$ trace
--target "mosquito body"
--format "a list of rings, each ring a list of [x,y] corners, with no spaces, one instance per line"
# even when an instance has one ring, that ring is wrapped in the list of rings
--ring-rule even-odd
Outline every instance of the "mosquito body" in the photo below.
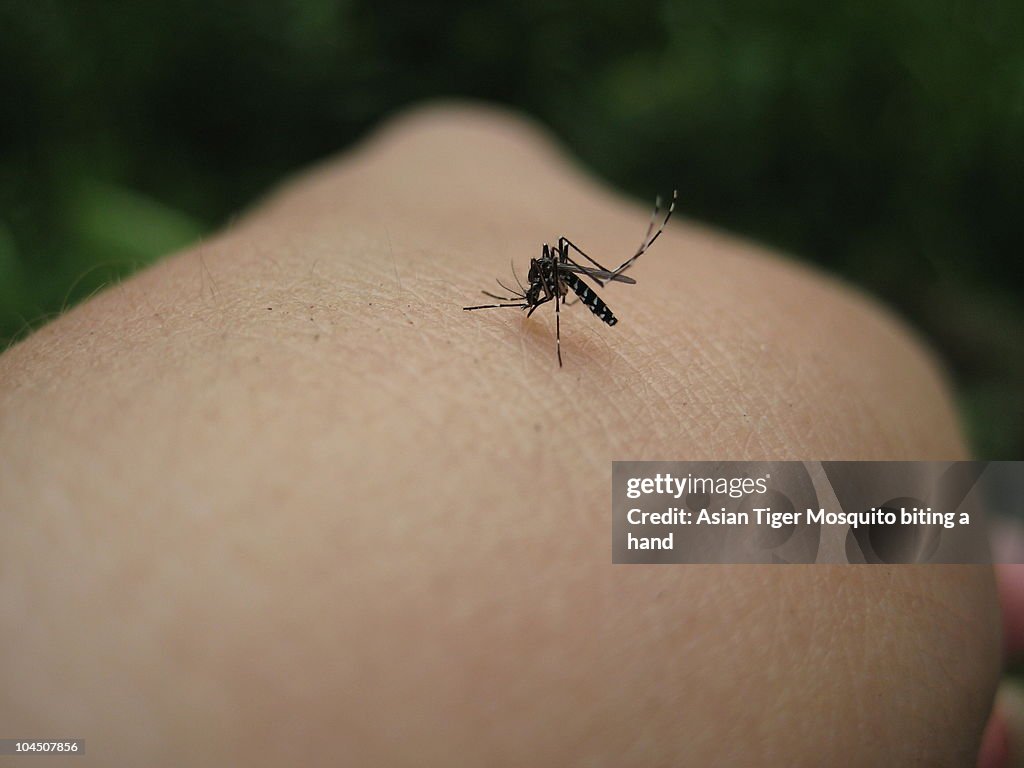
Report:
[[[502,303],[465,307],[465,311],[498,308],[517,308],[525,310],[528,318],[541,305],[554,301],[556,318],[556,352],[560,368],[562,364],[560,345],[560,313],[570,291],[596,316],[611,327],[619,322],[608,306],[584,279],[589,279],[601,287],[610,282],[635,284],[635,280],[624,274],[650,247],[662,233],[674,210],[677,194],[675,190],[665,215],[658,229],[654,231],[661,205],[658,198],[647,231],[636,252],[614,269],[604,267],[564,236],[559,238],[555,247],[544,244],[540,258],[531,258],[526,287],[519,279],[513,266],[513,275],[519,290],[514,289],[497,280],[498,284],[508,295],[499,295],[483,290],[485,295]],[[572,254],[582,258],[587,264],[576,261]]]

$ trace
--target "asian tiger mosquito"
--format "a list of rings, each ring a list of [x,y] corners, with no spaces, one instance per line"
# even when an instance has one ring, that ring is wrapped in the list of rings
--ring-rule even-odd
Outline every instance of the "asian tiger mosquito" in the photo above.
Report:
[[[613,327],[618,321],[608,306],[582,278],[589,278],[602,288],[607,281],[635,284],[635,280],[623,274],[646,252],[662,233],[674,210],[678,193],[674,189],[671,201],[664,218],[656,232],[652,235],[661,205],[660,197],[656,198],[655,206],[648,228],[636,252],[614,269],[608,270],[564,236],[559,237],[556,248],[544,243],[541,257],[531,259],[528,275],[529,287],[524,287],[512,266],[512,272],[520,291],[514,290],[498,279],[497,284],[511,295],[502,296],[486,291],[481,293],[504,303],[464,307],[464,311],[497,308],[518,308],[527,310],[527,318],[541,305],[554,300],[556,316],[556,350],[559,367],[563,367],[560,346],[560,306],[566,304],[566,297],[570,288],[598,318]],[[581,265],[570,256],[570,248],[594,266]]]

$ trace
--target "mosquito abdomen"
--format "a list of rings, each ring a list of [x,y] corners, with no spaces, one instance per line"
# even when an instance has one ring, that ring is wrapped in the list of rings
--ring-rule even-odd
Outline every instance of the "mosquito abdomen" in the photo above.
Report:
[[[602,299],[585,283],[574,274],[564,272],[561,276],[564,281],[577,295],[586,306],[598,317],[609,326],[614,326],[618,321],[612,312]]]

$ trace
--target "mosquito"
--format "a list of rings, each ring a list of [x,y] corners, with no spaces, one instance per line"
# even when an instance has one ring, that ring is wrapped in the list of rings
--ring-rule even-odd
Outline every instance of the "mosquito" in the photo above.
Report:
[[[560,344],[560,312],[570,289],[600,320],[613,327],[618,321],[608,306],[582,278],[587,278],[601,287],[610,282],[636,284],[636,280],[624,274],[653,244],[663,232],[675,208],[677,192],[673,190],[672,199],[658,229],[654,231],[661,207],[661,197],[656,198],[655,207],[646,232],[636,252],[614,269],[607,269],[564,236],[559,237],[556,247],[543,244],[541,257],[531,259],[527,276],[528,288],[520,281],[512,264],[512,270],[518,291],[497,279],[497,284],[509,295],[503,296],[484,290],[483,294],[502,303],[465,307],[464,311],[498,308],[519,308],[527,311],[527,318],[540,306],[551,301],[555,301],[556,327],[556,351],[559,367],[563,365]],[[570,251],[583,258],[589,265],[582,264],[571,256]]]

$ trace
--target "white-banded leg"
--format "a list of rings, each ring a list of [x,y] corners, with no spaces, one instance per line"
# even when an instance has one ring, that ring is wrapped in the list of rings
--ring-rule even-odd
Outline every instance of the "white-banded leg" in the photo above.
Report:
[[[563,366],[560,345],[560,303],[564,303],[564,295],[561,302],[558,301],[557,295],[555,301],[556,309],[556,352],[560,369]]]
[[[614,270],[610,271],[610,276],[606,279],[611,280],[626,270],[644,253],[648,250],[663,232],[674,211],[677,199],[677,190],[673,190],[672,198],[664,219],[661,225],[652,237],[650,234],[655,220],[661,204],[660,197],[656,199],[656,203],[654,213],[643,241],[635,254],[624,262]]]
[[[577,267],[584,268],[568,256],[568,248],[571,248],[600,270],[604,272],[611,272],[608,269],[591,257],[566,237],[563,236],[559,238],[559,254],[561,258]],[[593,280],[603,287],[604,282],[600,279],[591,275]]]
[[[502,303],[500,304],[482,305],[466,307],[462,307],[464,311],[469,311],[493,308],[509,308],[513,307],[520,308],[526,308],[528,305],[524,303]]]
[[[556,352],[560,368],[562,367],[562,361],[560,347],[560,300],[562,297],[559,292],[559,279],[557,273],[552,273],[551,277],[554,282],[554,286],[549,285],[548,279],[542,272],[540,276],[541,283],[546,297],[545,301],[554,300],[556,310]],[[548,254],[548,247],[545,243],[544,250],[545,254]]]

